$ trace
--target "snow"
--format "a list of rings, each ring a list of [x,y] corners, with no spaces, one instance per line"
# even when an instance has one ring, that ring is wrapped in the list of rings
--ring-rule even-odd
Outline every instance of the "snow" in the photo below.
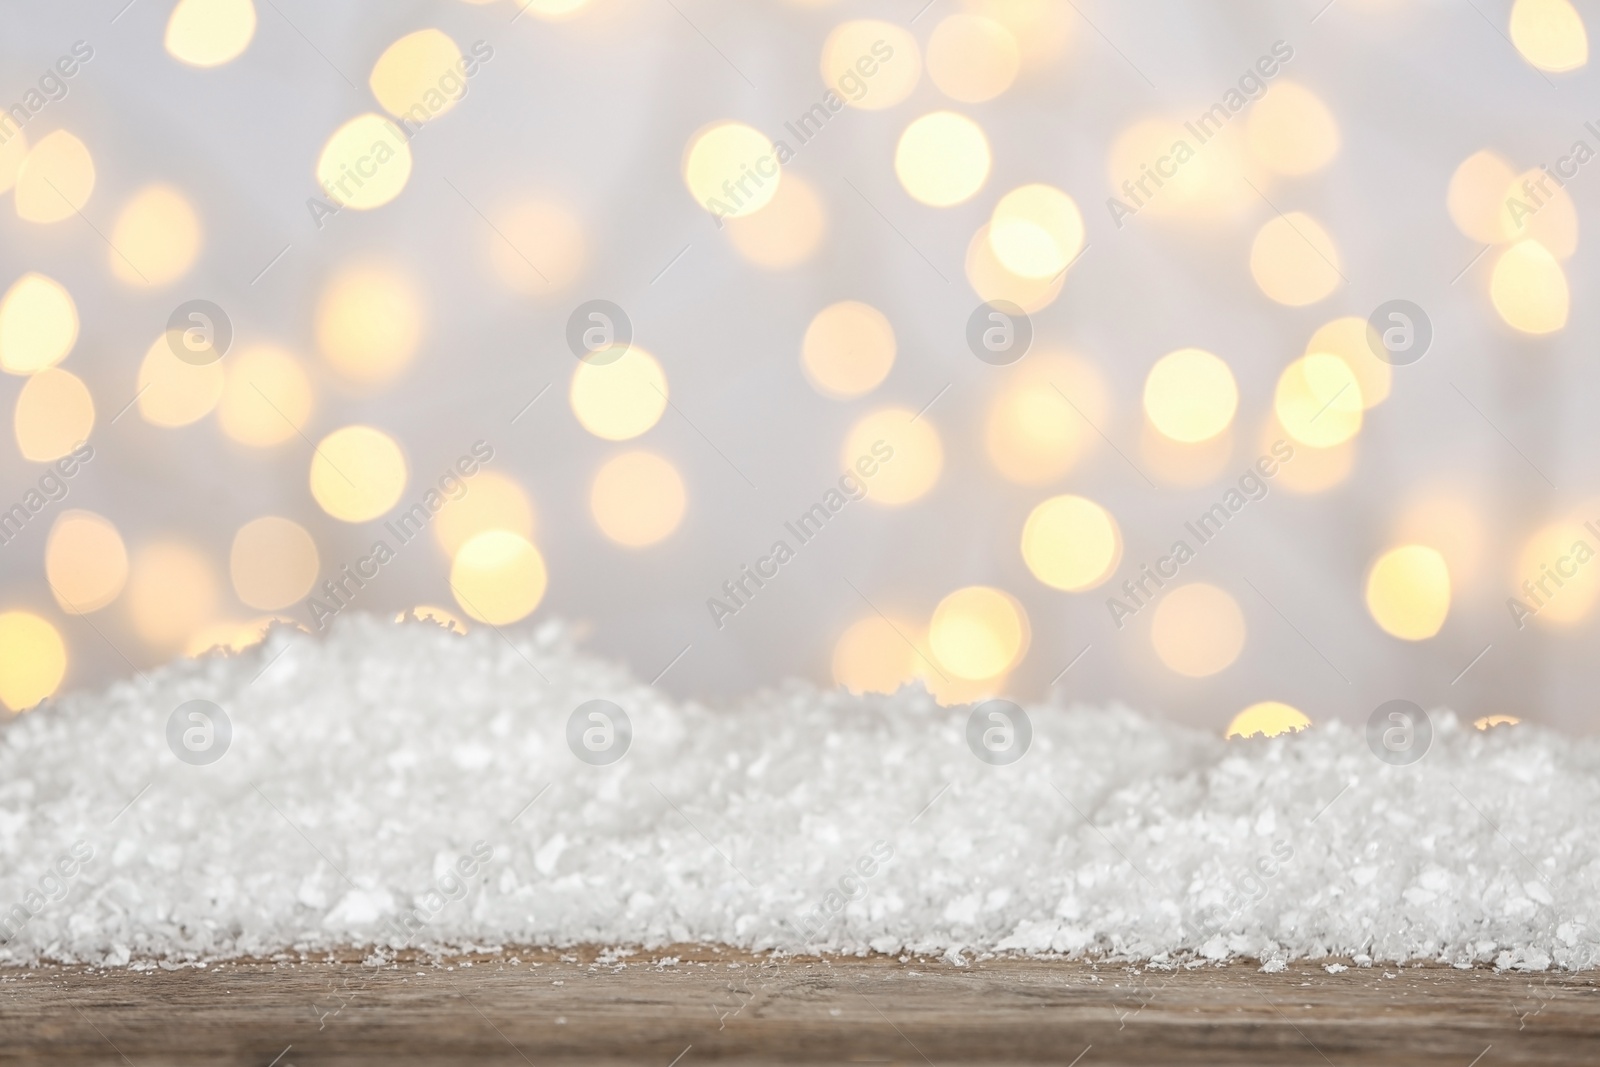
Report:
[[[245,655],[182,661],[98,692],[72,695],[0,725],[0,868],[2,964],[58,960],[137,966],[351,946],[667,945],[700,941],[782,951],[917,954],[957,963],[999,952],[1210,960],[1249,957],[1274,970],[1287,960],[1422,961],[1528,969],[1596,967],[1600,881],[1600,744],[1525,725],[1480,732],[1437,710],[1433,748],[1418,764],[1394,767],[1376,760],[1360,732],[1333,720],[1291,737],[1228,741],[1120,709],[1032,705],[1033,746],[1016,764],[988,765],[966,747],[968,708],[939,709],[921,689],[868,698],[792,683],[722,709],[677,700],[576,649],[562,628],[453,635],[430,624],[340,618],[324,640],[282,629]],[[572,710],[596,698],[621,706],[632,725],[631,747],[619,761],[599,765],[568,747]],[[168,717],[189,700],[215,701],[233,725],[228,751],[211,763],[169,749]]]

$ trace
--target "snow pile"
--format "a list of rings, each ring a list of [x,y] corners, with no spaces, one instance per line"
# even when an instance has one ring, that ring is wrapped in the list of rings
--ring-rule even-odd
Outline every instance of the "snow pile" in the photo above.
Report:
[[[1333,722],[1293,737],[1232,743],[1125,712],[1032,706],[1033,747],[1012,766],[988,766],[967,749],[967,709],[940,709],[920,690],[864,699],[795,684],[723,710],[681,703],[575,651],[559,627],[505,637],[485,627],[461,638],[437,627],[342,618],[325,641],[283,630],[243,657],[184,661],[98,694],[72,696],[0,726],[0,932],[0,963],[205,958],[340,946],[717,942],[790,951],[965,953],[1004,951],[1131,956],[1423,958],[1539,969],[1600,964],[1594,917],[1600,903],[1600,745],[1524,726],[1477,732],[1438,712],[1432,751],[1412,767],[1381,764],[1357,732]],[[633,730],[626,758],[602,767],[578,759],[567,740],[572,710],[599,697],[625,708]],[[167,738],[172,711],[189,700],[215,701],[233,725],[227,754],[208,766],[179,761]]]

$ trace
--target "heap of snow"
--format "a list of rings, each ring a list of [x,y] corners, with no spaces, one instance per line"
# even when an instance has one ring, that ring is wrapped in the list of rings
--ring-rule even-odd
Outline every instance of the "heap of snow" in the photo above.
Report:
[[[0,962],[196,960],[345,946],[632,945],[707,942],[790,952],[1051,953],[1139,958],[1318,957],[1580,968],[1600,963],[1595,914],[1600,908],[1600,745],[1525,726],[1479,733],[1438,712],[1432,751],[1412,767],[1380,763],[1357,731],[1332,722],[1290,737],[1227,741],[1120,710],[1032,706],[1033,747],[1014,765],[988,766],[966,747],[967,708],[941,709],[920,689],[867,698],[791,684],[726,709],[681,702],[575,650],[560,627],[504,636],[484,627],[463,638],[425,623],[400,626],[360,617],[340,620],[324,641],[283,629],[246,655],[180,662],[98,693],[66,697],[0,726],[0,910]],[[632,720],[631,750],[609,767],[582,762],[567,745],[568,717],[581,702],[614,700]],[[168,719],[180,703],[213,700],[234,727],[227,754],[206,767],[179,761],[167,741]]]

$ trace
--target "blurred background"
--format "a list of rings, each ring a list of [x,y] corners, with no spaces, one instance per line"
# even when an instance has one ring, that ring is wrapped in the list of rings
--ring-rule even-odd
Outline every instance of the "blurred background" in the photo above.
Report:
[[[1391,697],[1453,706],[1469,718],[1592,729],[1600,536],[1595,312],[1582,300],[1597,262],[1581,222],[1600,200],[1600,106],[1585,33],[1599,9],[1557,0],[1359,0],[1147,6],[1064,0],[393,0],[63,0],[5,8],[0,36],[0,371],[0,702],[14,712],[184,656],[242,654],[275,619],[318,633],[340,613],[413,614],[456,629],[566,620],[590,649],[679,695],[719,702],[793,676],[875,692],[924,683],[941,699],[1115,700],[1217,732],[1364,718]],[[968,340],[994,324],[984,302],[1007,308],[1032,341],[1001,358]],[[893,458],[857,467],[880,441]]]

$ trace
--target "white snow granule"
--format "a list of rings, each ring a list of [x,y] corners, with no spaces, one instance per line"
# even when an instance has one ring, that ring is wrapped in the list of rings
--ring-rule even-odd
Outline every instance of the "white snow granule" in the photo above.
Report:
[[[639,945],[714,942],[755,949],[917,954],[959,961],[986,952],[1193,958],[1428,960],[1535,970],[1600,964],[1593,917],[1600,899],[1600,745],[1525,725],[1479,733],[1435,712],[1433,750],[1411,767],[1379,763],[1358,731],[1331,721],[1294,736],[1233,742],[1119,710],[1032,706],[1033,747],[1009,767],[981,763],[966,746],[967,708],[940,709],[921,689],[864,699],[795,683],[720,710],[678,701],[576,651],[559,626],[506,636],[485,626],[462,638],[433,626],[341,617],[323,641],[282,629],[245,655],[179,662],[96,694],[70,695],[0,726],[0,939],[0,964],[55,960],[129,965],[359,946]],[[632,747],[618,763],[593,767],[567,747],[568,716],[594,697],[615,701],[632,720]],[[224,708],[234,732],[225,756],[207,767],[180,762],[167,744],[167,722],[177,705],[200,698]]]

